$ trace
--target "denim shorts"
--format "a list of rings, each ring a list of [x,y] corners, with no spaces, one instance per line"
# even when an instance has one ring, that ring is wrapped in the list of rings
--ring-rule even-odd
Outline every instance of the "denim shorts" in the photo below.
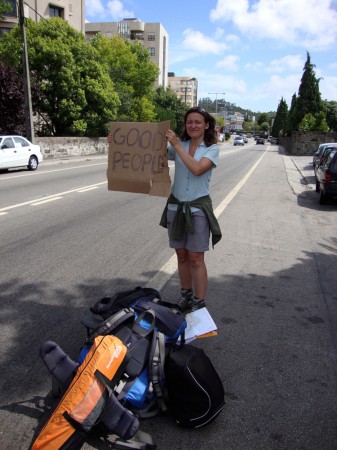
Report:
[[[178,249],[185,248],[189,251],[194,252],[204,252],[209,250],[210,229],[208,220],[204,212],[201,210],[195,211],[192,215],[194,227],[194,233],[189,233],[185,232],[181,240],[175,240],[170,237],[171,225],[176,214],[176,211],[168,210],[167,213],[167,223],[169,239],[169,244],[170,248]]]

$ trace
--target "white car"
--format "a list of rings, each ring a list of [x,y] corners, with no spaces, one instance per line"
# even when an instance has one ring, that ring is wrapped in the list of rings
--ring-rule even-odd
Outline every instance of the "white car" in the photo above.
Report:
[[[25,166],[30,170],[36,170],[40,162],[44,161],[39,145],[34,145],[24,137],[12,135],[13,136],[7,135],[5,136],[0,136],[0,170],[3,169],[15,168]]]

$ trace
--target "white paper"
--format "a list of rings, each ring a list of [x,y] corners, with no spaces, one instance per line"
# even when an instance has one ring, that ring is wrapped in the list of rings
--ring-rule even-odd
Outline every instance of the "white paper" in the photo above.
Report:
[[[205,307],[193,312],[186,314],[187,327],[185,330],[185,341],[189,342],[193,340],[197,337],[204,334],[217,330],[217,327],[206,307]]]

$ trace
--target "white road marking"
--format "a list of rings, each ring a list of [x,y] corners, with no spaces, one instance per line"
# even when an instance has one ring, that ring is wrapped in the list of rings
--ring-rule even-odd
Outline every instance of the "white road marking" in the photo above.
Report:
[[[66,191],[37,199],[13,205],[0,209],[0,213],[16,208],[23,206],[37,204],[45,202],[45,204],[48,200],[52,200],[51,201],[56,197],[57,199],[68,194],[74,193],[78,193],[80,191],[94,189],[101,185],[105,185],[108,183],[105,181],[103,182],[94,184],[94,185],[83,186],[82,188],[77,187],[77,188]]]
[[[64,197],[57,196],[59,197],[54,197],[47,199],[37,202],[31,203],[31,206],[37,206],[43,204],[48,203],[53,201],[62,199]]]

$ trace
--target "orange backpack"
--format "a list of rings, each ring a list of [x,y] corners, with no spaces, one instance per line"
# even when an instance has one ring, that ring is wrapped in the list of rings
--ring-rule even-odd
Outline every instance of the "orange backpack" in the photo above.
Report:
[[[120,371],[123,370],[127,349],[120,339],[111,335],[96,337],[91,348],[84,361],[78,369],[75,376],[52,415],[39,434],[30,450],[46,449],[51,450],[61,449],[80,448],[85,441],[86,435],[99,420],[107,401],[113,394],[108,386],[112,386],[115,378],[118,384]],[[136,426],[134,432],[138,431]]]

